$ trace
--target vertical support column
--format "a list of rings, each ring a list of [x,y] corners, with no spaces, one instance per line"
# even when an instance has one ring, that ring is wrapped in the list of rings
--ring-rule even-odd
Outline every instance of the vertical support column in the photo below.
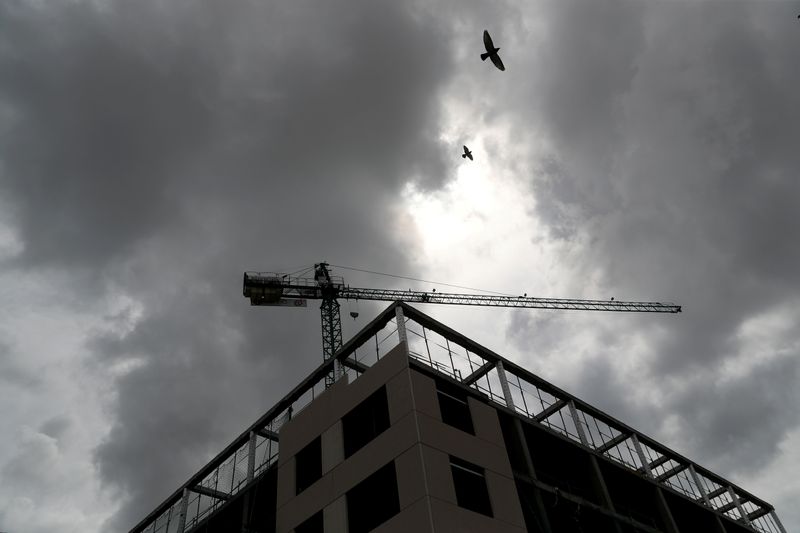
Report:
[[[435,369],[435,366],[431,355],[428,341],[426,331],[427,327],[426,329],[424,326],[422,328],[423,336],[426,347],[427,354],[429,359],[430,366]]]
[[[501,386],[501,387],[507,407],[513,411],[515,411],[515,407],[514,402],[507,379],[504,369],[502,361],[498,360],[495,365],[495,366]]]
[[[251,431],[249,434],[248,451],[247,481],[248,484],[254,480],[255,462],[256,451],[257,437],[255,432]]]
[[[634,447],[642,465],[642,467],[647,477],[651,478],[653,477],[652,472],[650,468],[649,463],[644,453],[640,443],[637,436],[634,432],[631,436],[631,439],[634,444]]]
[[[777,515],[774,510],[770,511],[770,515],[773,520],[775,524],[779,529],[781,533],[787,533],[786,530],[779,519]]]
[[[607,509],[616,514],[616,510],[604,479],[597,457],[593,454],[588,454],[591,466],[593,483],[595,490],[601,501]],[[621,527],[618,521],[614,519],[614,530],[618,533],[622,533]]]
[[[747,525],[751,527],[751,522],[748,517],[742,505],[740,500],[730,484],[727,488],[729,494],[735,504],[738,511],[741,517],[741,521]]]
[[[578,416],[578,412],[574,403],[571,399],[568,403],[569,410],[574,421],[581,443],[585,446],[590,447],[589,441],[585,433],[584,429]]]
[[[179,514],[178,521],[178,532],[183,533],[185,529],[187,518],[189,498],[189,492],[188,488],[183,488]]]
[[[170,529],[169,527],[172,516],[172,511],[173,507],[171,505],[167,513],[167,518],[165,526],[165,531],[168,533]]]
[[[656,491],[657,503],[666,527],[668,533],[680,533],[680,532],[676,523],[660,486],[656,486]]]
[[[257,435],[254,431],[249,432],[248,451],[247,484],[251,483],[254,479]],[[252,515],[252,506],[254,505],[253,496],[253,491],[247,490],[243,497],[242,516],[242,532],[250,531],[250,519]]]
[[[704,502],[706,506],[713,509],[704,486],[701,482],[699,477],[692,463],[689,466],[689,471],[695,484],[700,492]]]
[[[407,353],[408,351],[408,340],[407,333],[405,325],[405,320],[403,312],[402,307],[398,305],[395,309],[398,335],[400,342],[405,344]]]
[[[702,483],[699,476],[696,471],[693,464],[689,463],[689,471],[695,484],[700,492],[705,505],[710,509],[714,509],[710,501],[706,488]],[[717,513],[714,513],[718,533],[726,533],[726,530],[722,521]]]
[[[532,458],[527,442],[522,424],[518,417],[513,417],[514,432],[522,453],[528,475],[533,481],[537,480]],[[552,533],[552,529],[549,520],[540,489],[534,485],[532,488],[537,512],[540,519],[539,524],[542,530],[546,533]]]

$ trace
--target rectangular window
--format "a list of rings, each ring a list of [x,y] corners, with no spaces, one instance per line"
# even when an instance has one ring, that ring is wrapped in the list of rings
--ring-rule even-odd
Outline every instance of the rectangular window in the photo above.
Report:
[[[321,437],[318,437],[310,443],[295,455],[296,479],[296,494],[300,494],[304,490],[310,486],[316,481],[322,477],[322,466]]]
[[[437,389],[437,393],[442,421],[447,424],[457,428],[470,434],[474,435],[474,428],[467,399],[468,394],[457,386],[438,379],[436,383]]]
[[[450,464],[458,505],[463,508],[486,515],[486,516],[493,517],[492,509],[483,468],[450,455]]]
[[[349,533],[365,533],[370,531],[391,518],[400,511],[396,472],[394,462],[390,462],[348,491],[346,497],[349,529]]]
[[[324,533],[323,512],[324,511],[320,510],[295,528],[293,533]]]
[[[343,417],[344,454],[345,458],[349,457],[384,431],[390,427],[388,403],[385,387],[382,387]]]

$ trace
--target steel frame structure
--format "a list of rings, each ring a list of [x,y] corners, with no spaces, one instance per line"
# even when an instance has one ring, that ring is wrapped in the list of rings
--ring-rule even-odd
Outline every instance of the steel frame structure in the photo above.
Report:
[[[698,504],[752,531],[762,533],[786,533],[772,506],[754,495],[603,412],[404,303],[397,300],[381,313],[251,426],[132,529],[130,533],[184,533],[200,525],[234,496],[246,490],[277,463],[279,448],[278,433],[282,424],[325,390],[325,382],[339,363],[351,379],[356,379],[376,360],[400,342],[406,342],[412,367],[424,372],[433,372],[477,391],[496,407],[513,414],[591,452],[635,472],[662,488]],[[539,490],[557,493],[557,489],[539,480],[530,480]]]

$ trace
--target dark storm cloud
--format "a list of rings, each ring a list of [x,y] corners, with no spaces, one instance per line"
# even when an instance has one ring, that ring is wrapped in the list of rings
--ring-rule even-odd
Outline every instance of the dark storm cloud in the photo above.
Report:
[[[712,458],[724,469],[743,471],[745,460],[755,469],[771,459],[779,443],[796,424],[797,342],[787,354],[769,360],[745,378],[727,382],[721,375],[725,364],[740,355],[743,328],[749,321],[785,309],[797,341],[797,309],[800,304],[800,245],[793,229],[800,200],[800,182],[796,178],[800,157],[795,143],[800,134],[799,72],[796,59],[800,33],[786,21],[791,15],[784,2],[580,2],[547,3],[541,15],[549,21],[547,36],[536,53],[527,57],[528,65],[544,74],[523,82],[518,98],[541,95],[536,104],[526,106],[525,120],[537,120],[554,147],[531,166],[538,171],[531,183],[537,198],[536,214],[565,245],[581,246],[583,280],[601,279],[598,286],[622,299],[672,300],[684,305],[684,314],[657,322],[648,318],[632,318],[629,327],[640,332],[654,350],[645,361],[640,383],[596,382],[597,368],[580,378],[598,403],[617,406],[619,395],[648,383],[670,395],[664,404],[639,407],[678,415],[679,424],[670,426],[653,417],[649,427],[694,446],[700,461]],[[611,337],[623,342],[627,334],[621,331]],[[776,351],[771,341],[764,349]]]
[[[683,395],[676,396],[669,407],[679,415],[680,430],[690,443],[700,449],[717,471],[728,472],[732,475],[750,474],[766,466],[773,458],[788,428],[796,427],[800,421],[796,407],[800,401],[800,391],[797,386],[800,375],[800,357],[787,357],[759,365],[743,376],[698,384]],[[718,408],[721,403],[725,409]]]
[[[424,188],[436,187],[449,177],[438,139],[438,94],[450,68],[448,37],[425,16],[395,2],[253,3],[243,2],[151,2],[33,6],[24,2],[6,2],[0,9],[0,101],[9,122],[2,132],[1,191],[13,207],[14,226],[25,249],[8,268],[65,268],[86,274],[73,291],[100,291],[128,297],[131,307],[111,317],[89,344],[95,356],[89,369],[101,380],[112,369],[126,368],[116,382],[112,430],[95,455],[103,481],[118,491],[122,505],[106,527],[117,532],[132,526],[319,361],[319,319],[313,307],[295,314],[250,308],[241,296],[241,272],[246,269],[276,269],[324,260],[401,272],[405,256],[399,245],[411,238],[394,222],[401,184],[412,179]]]

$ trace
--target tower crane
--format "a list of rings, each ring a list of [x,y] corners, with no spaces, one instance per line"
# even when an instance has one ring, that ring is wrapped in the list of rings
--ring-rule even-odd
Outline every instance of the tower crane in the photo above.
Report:
[[[467,294],[388,289],[356,288],[345,284],[342,276],[331,276],[328,263],[322,262],[314,265],[314,278],[300,277],[279,273],[257,272],[244,272],[243,295],[249,299],[252,306],[307,307],[307,299],[320,300],[324,360],[329,360],[342,346],[342,332],[339,300],[403,301],[411,303],[488,306],[512,308],[533,308],[558,310],[611,311],[618,312],[681,313],[681,306],[670,303],[608,300],[564,299],[518,296]],[[326,386],[331,385],[335,378],[331,375],[326,378]]]

